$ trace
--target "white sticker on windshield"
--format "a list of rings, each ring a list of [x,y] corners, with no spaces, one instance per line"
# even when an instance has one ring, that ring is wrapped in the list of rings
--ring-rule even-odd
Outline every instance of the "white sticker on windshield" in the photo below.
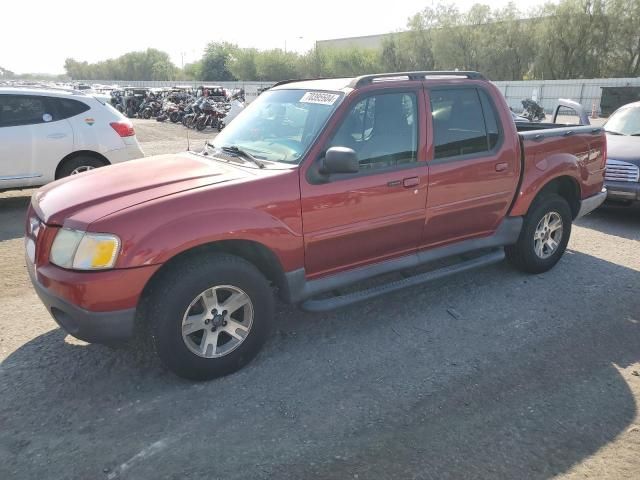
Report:
[[[309,103],[327,105],[333,105],[338,98],[339,98],[339,94],[328,93],[322,92],[306,92],[303,96],[299,101],[301,103]]]

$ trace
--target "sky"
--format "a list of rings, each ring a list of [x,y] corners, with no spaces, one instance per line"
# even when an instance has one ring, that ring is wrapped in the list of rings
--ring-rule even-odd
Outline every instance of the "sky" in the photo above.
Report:
[[[244,47],[269,48],[285,48],[302,52],[312,48],[316,40],[386,33],[401,30],[406,25],[408,17],[431,4],[431,0],[398,0],[384,3],[380,0],[323,0],[317,3],[300,0],[246,0],[238,2],[191,0],[176,2],[141,0],[76,1],[60,0],[10,0],[3,2],[0,32],[0,66],[17,73],[64,73],[64,60],[69,57],[82,61],[94,62],[119,56],[130,51],[154,48],[168,52],[177,66],[200,59],[205,44],[212,41],[228,41]],[[523,10],[544,2],[543,0],[513,0]],[[466,10],[477,1],[473,0],[456,0],[460,10]],[[506,5],[508,0],[483,0],[494,8]]]

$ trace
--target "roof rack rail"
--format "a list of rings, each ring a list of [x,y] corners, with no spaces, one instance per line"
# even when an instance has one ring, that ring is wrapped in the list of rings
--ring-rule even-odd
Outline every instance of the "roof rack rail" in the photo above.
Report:
[[[290,79],[284,80],[277,82],[270,87],[271,88],[278,86],[283,85],[290,83],[307,81],[318,80],[324,80],[332,78],[330,77],[311,77],[313,78],[308,78]]]
[[[348,86],[355,89],[371,83],[378,79],[390,79],[406,77],[410,80],[422,80],[426,77],[447,76],[465,77],[470,79],[479,80],[486,80],[486,77],[479,73],[474,71],[413,71],[409,72],[402,72],[386,73],[363,75],[353,79]]]

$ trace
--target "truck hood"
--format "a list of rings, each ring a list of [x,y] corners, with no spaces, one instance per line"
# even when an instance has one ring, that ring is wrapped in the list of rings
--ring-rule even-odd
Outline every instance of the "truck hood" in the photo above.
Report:
[[[32,203],[37,215],[48,225],[63,225],[80,229],[105,216],[126,208],[162,197],[192,189],[239,179],[253,175],[249,170],[232,166],[188,152],[178,154],[154,156],[97,169],[54,182],[38,190],[33,196]]]
[[[607,134],[607,158],[628,162],[640,166],[640,136],[624,136]]]

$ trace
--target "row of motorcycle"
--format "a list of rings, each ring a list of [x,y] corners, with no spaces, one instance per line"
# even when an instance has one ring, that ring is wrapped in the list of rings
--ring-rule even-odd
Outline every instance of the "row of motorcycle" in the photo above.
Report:
[[[157,93],[142,90],[119,93],[112,93],[112,105],[127,116],[148,119],[154,118],[160,122],[169,121],[173,123],[181,123],[188,128],[192,128],[202,131],[209,127],[220,131],[244,109],[244,99],[243,92],[236,92],[231,95],[209,95],[210,91],[199,92],[198,96],[185,93]]]

